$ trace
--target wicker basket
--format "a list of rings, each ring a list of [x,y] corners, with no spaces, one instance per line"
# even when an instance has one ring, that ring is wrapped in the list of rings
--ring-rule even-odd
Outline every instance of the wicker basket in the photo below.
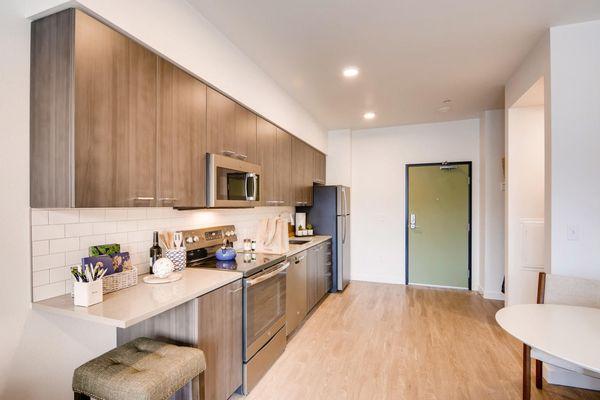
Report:
[[[119,273],[115,273],[102,278],[103,282],[103,294],[109,293],[130,287],[136,285],[138,282],[138,270],[134,265],[132,268]]]

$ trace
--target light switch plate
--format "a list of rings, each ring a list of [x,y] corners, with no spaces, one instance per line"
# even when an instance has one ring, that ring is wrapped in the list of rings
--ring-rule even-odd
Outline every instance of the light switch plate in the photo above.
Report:
[[[567,240],[572,241],[578,241],[579,239],[579,227],[576,225],[568,225],[567,228]]]

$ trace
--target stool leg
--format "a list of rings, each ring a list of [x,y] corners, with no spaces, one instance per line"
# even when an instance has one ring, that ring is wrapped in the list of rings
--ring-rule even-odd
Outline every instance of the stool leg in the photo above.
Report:
[[[196,377],[192,380],[192,396],[193,400],[205,400],[205,379],[204,372],[201,373],[201,374]]]
[[[74,392],[74,400],[91,400],[89,396],[80,393]]]

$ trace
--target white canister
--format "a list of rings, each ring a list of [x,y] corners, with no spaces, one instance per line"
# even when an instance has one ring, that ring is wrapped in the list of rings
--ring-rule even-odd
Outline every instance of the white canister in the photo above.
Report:
[[[90,306],[99,303],[103,301],[103,284],[102,279],[98,279],[98,280],[90,282],[74,282],[74,304],[77,306],[89,307]]]

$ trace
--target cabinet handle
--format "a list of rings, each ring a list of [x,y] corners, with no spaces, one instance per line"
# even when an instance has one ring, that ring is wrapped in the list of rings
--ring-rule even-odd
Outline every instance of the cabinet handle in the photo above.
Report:
[[[236,157],[242,160],[246,160],[248,158],[247,155],[239,153],[236,153]]]
[[[135,201],[150,201],[156,199],[153,197],[136,197],[132,199]]]
[[[174,202],[178,200],[177,198],[166,197],[164,198],[159,198],[159,201],[168,202]]]
[[[274,200],[269,200],[271,201],[266,201],[267,204],[279,204],[279,202]]]
[[[233,151],[229,150],[223,150],[222,153],[223,155],[231,157],[233,157],[237,154]]]
[[[278,204],[285,204],[285,201],[281,200],[277,201]]]

